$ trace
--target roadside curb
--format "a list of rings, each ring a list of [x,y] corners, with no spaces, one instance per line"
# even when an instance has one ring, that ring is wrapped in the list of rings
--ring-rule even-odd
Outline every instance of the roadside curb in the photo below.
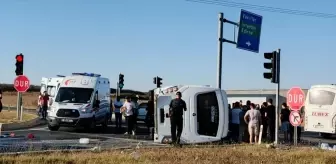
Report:
[[[1,132],[2,131],[7,131],[23,129],[33,128],[34,127],[47,124],[47,121],[43,120],[42,120],[39,118],[35,118],[35,119],[23,122],[17,123],[2,124]]]

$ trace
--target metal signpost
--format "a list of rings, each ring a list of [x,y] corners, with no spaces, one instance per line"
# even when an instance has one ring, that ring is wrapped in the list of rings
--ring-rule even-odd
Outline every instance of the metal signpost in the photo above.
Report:
[[[298,132],[297,130],[297,126],[300,126],[302,121],[301,117],[300,112],[301,109],[304,104],[305,100],[305,95],[303,91],[300,87],[293,87],[288,91],[287,96],[287,103],[290,108],[292,111],[290,115],[290,122],[294,127],[294,144],[296,147],[298,138],[297,134]]]
[[[300,126],[302,122],[302,120],[299,112],[297,111],[292,111],[290,114],[289,118],[290,122],[292,125],[293,127],[294,125],[294,145],[297,146],[298,137],[297,132],[297,126]]]
[[[245,10],[241,10],[240,23],[238,23],[228,20],[224,18],[223,13],[219,13],[219,17],[218,38],[218,49],[217,70],[217,87],[221,89],[222,69],[222,62],[223,46],[223,42],[226,42],[237,45],[237,48],[257,53],[259,52],[260,38],[261,29],[262,21],[262,16],[255,14]],[[223,38],[223,25],[224,23],[228,23],[239,27],[238,37],[237,42],[229,40]]]
[[[255,14],[245,10],[241,10],[241,11],[238,36],[237,43],[237,48],[257,53],[259,53],[260,37],[261,33],[262,17],[262,16]]]

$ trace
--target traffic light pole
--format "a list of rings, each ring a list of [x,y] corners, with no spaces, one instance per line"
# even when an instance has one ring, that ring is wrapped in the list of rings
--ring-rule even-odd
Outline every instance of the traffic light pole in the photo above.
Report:
[[[278,49],[276,61],[277,61],[276,70],[277,73],[276,78],[277,83],[275,84],[277,85],[276,92],[276,125],[275,123],[276,127],[274,128],[276,128],[275,133],[275,144],[278,144],[279,142],[278,138],[279,134],[278,135],[279,127],[279,120],[280,104],[279,100],[280,90],[280,53],[281,49]]]
[[[224,23],[227,23],[232,24],[236,26],[239,26],[239,24],[235,22],[230,21],[224,18],[223,13],[219,13],[218,38],[218,50],[217,67],[217,87],[220,88],[221,88],[222,74],[222,64],[223,46],[223,42],[227,42],[236,45],[237,43],[233,41],[227,40],[223,38],[223,27]]]

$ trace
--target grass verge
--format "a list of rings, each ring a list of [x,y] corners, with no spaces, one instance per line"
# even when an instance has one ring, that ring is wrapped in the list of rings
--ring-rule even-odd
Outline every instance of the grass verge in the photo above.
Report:
[[[14,123],[19,122],[21,121],[17,119],[17,112],[15,111],[2,110],[2,112],[0,114],[0,123]],[[37,118],[37,116],[32,114],[24,113],[23,114],[23,121],[31,120],[35,118]]]
[[[257,146],[243,145],[245,146],[220,147],[194,148],[196,147],[188,148],[158,148],[130,150],[117,150],[105,151],[97,153],[92,152],[62,153],[34,154],[30,155],[0,156],[0,163],[7,164],[17,163],[38,164],[51,164],[49,163],[58,164],[115,164],[128,163],[132,164],[137,163],[152,164],[168,164],[175,163],[173,164],[181,163],[185,164],[204,163],[212,164],[216,163],[220,164],[224,164],[261,163],[312,163],[316,164],[323,163],[335,163],[336,159],[336,155],[335,152],[316,150],[312,150],[312,148],[293,148],[288,150],[276,149],[268,149],[263,146]]]

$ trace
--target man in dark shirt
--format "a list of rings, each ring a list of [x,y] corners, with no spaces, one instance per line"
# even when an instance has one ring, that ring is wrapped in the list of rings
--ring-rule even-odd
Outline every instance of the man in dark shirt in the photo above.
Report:
[[[181,92],[177,92],[176,94],[176,98],[172,100],[171,99],[170,105],[169,112],[171,124],[171,129],[172,143],[175,144],[180,144],[180,138],[182,133],[183,127],[183,110],[185,111],[187,110],[185,101],[181,99],[182,95]],[[177,129],[177,135],[176,132],[176,127]]]
[[[270,137],[270,141],[273,142],[275,141],[275,125],[276,115],[275,106],[273,104],[273,100],[271,99],[269,99],[267,103],[268,105],[267,104],[266,115],[267,121],[269,128]]]
[[[289,119],[290,111],[286,103],[284,103],[283,102],[282,107],[280,114],[281,126],[281,130],[283,131],[284,135],[284,140],[287,141],[288,141],[289,123]]]

